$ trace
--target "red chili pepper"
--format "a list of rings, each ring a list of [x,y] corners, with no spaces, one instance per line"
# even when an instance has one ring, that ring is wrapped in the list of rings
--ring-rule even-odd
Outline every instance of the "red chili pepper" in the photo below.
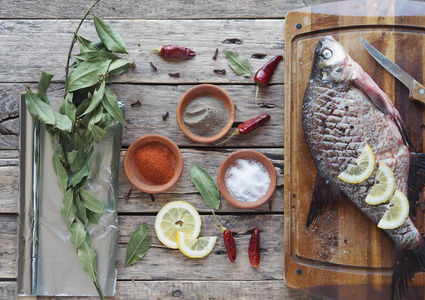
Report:
[[[236,245],[234,237],[231,231],[220,223],[215,214],[212,210],[214,216],[217,223],[220,227],[220,230],[223,236],[223,239],[227,254],[231,262],[234,262],[236,258]]]
[[[270,60],[262,67],[257,71],[254,77],[254,82],[257,84],[255,98],[255,104],[257,104],[257,100],[258,92],[260,86],[263,87],[267,86],[276,68],[279,61],[283,59],[283,55],[277,55]]]
[[[196,53],[192,50],[188,48],[184,47],[180,47],[175,45],[166,45],[156,50],[159,54],[161,57],[173,59],[178,58],[183,58],[192,57],[196,55]]]
[[[222,144],[228,141],[232,136],[240,134],[243,135],[248,133],[267,122],[271,118],[269,114],[263,114],[256,117],[250,119],[238,125],[236,129],[228,138],[221,142],[216,145],[218,145]]]
[[[249,243],[248,252],[250,262],[253,267],[258,267],[260,263],[260,237],[258,228],[255,228],[252,233],[251,238]]]

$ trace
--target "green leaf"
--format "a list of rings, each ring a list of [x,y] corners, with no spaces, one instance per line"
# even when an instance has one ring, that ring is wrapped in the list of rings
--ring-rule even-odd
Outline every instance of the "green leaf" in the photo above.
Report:
[[[50,105],[46,103],[36,94],[29,90],[27,90],[25,96],[25,100],[28,110],[30,114],[33,118],[42,122],[45,124],[54,125],[56,121],[54,112]]]
[[[77,36],[78,41],[80,46],[80,52],[86,52],[96,50],[100,50],[95,43],[92,42],[86,39],[81,36]]]
[[[87,215],[88,221],[92,224],[97,225],[99,222],[99,220],[102,214],[100,213],[96,213],[89,210],[87,210]]]
[[[77,250],[82,245],[85,240],[87,232],[87,231],[82,223],[77,221],[78,222],[74,222],[70,227],[70,237],[71,241]]]
[[[125,43],[123,39],[112,27],[109,23],[107,23],[100,18],[94,16],[94,22],[95,28],[100,38],[105,45],[110,51],[118,53],[124,53],[128,54],[125,48]]]
[[[66,83],[66,93],[93,86],[99,81],[99,75],[105,75],[111,62],[110,60],[95,59],[82,62],[74,71],[70,74]]]
[[[92,113],[89,121],[89,125],[94,125],[102,120],[103,115],[104,111],[104,107],[102,105],[98,105],[94,111]]]
[[[83,269],[90,279],[96,282],[97,282],[97,256],[94,250],[90,248],[86,242],[84,242],[80,247],[78,250],[78,256]]]
[[[121,59],[120,57],[110,52],[107,52],[98,50],[96,51],[90,51],[84,52],[74,56],[74,58],[81,62],[96,59],[110,60],[113,62]]]
[[[76,110],[76,116],[81,116],[83,112],[87,109],[90,103],[92,96],[93,95],[89,94],[87,99],[83,100],[78,106]]]
[[[131,61],[130,61],[126,59],[121,59],[121,58],[112,62],[109,68],[109,76],[112,76],[120,74],[127,70],[127,69],[132,68]]]
[[[92,98],[90,103],[88,107],[82,115],[86,115],[90,113],[97,108],[97,107],[101,101],[104,95],[105,87],[105,81],[103,80],[100,86],[97,90],[95,90]]]
[[[146,254],[152,243],[152,239],[150,235],[150,228],[146,224],[142,224],[139,228],[132,233],[126,247],[126,254],[125,267],[126,267],[135,263],[138,261]]]
[[[60,109],[60,113],[64,115],[67,115],[71,121],[73,125],[75,122],[76,112],[76,108],[72,101],[73,97],[73,93],[68,93],[66,96],[65,101],[61,104]]]
[[[76,163],[75,162],[78,152],[78,149],[75,149],[69,152],[66,152],[66,154],[67,160],[70,166],[71,166]]]
[[[100,213],[104,213],[105,212],[105,208],[102,201],[85,190],[81,189],[79,192],[83,205],[88,209],[94,212]]]
[[[249,60],[241,56],[234,52],[224,50],[225,55],[228,63],[229,65],[238,75],[243,76],[251,76],[251,66]]]
[[[106,131],[100,127],[96,125],[89,124],[88,129],[92,134],[95,142],[98,143],[102,137],[106,134]]]
[[[218,190],[213,180],[208,173],[197,164],[193,164],[191,168],[191,178],[194,183],[196,188],[198,189],[205,201],[207,205],[214,209],[218,209],[220,205],[220,195]]]
[[[82,203],[82,202],[78,193],[75,198],[75,203],[77,208],[76,215],[82,224],[85,225],[88,223],[88,217],[87,219],[86,209]],[[85,185],[85,184],[87,181],[83,184]],[[77,189],[76,187],[75,190],[77,190]],[[79,191],[81,188],[78,190]],[[87,178],[86,176],[85,178]]]
[[[37,90],[38,88],[38,94],[42,100],[46,103],[48,103],[47,92],[48,87],[50,86],[51,80],[52,79],[54,75],[50,73],[43,71],[39,82],[38,83]]]
[[[71,132],[72,128],[72,124],[73,124],[70,118],[66,115],[55,112],[54,111],[56,121],[54,126],[59,129],[66,132]]]
[[[59,154],[56,152],[55,152],[52,159],[53,161],[53,167],[58,178],[59,185],[64,193],[65,193],[67,187],[68,179],[68,175],[66,171],[66,170],[62,164]]]
[[[125,124],[125,121],[123,117],[122,111],[119,107],[118,102],[118,100],[114,92],[107,87],[105,89],[105,93],[101,103],[112,117],[117,121],[122,124]]]
[[[88,176],[90,174],[88,166],[89,161],[92,155],[94,150],[92,146],[89,151],[86,153],[84,162],[82,166],[79,171],[72,176],[71,181],[72,186],[74,187],[82,181],[84,177]]]
[[[73,190],[70,188],[65,192],[61,208],[61,214],[62,218],[67,226],[69,228],[74,221],[76,216],[76,211],[77,209],[74,203],[73,198]]]

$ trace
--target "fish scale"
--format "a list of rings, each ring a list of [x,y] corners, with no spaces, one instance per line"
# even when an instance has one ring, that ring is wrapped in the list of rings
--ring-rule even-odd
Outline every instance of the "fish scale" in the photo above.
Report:
[[[345,51],[339,43],[331,37],[325,37],[320,40],[315,51],[310,79],[305,92],[302,110],[302,118],[304,133],[309,151],[317,169],[316,183],[314,188],[312,203],[307,221],[307,227],[323,211],[328,203],[337,203],[343,194],[374,223],[378,224],[387,209],[387,204],[371,205],[364,201],[375,181],[379,161],[385,162],[393,171],[396,182],[396,188],[406,194],[413,196],[412,190],[418,194],[425,186],[425,155],[419,154],[411,155],[406,144],[408,140],[401,117],[391,101],[362,69]],[[385,231],[394,242],[397,249],[397,256],[392,279],[392,296],[403,291],[407,282],[418,271],[425,268],[425,241],[409,217],[400,227]],[[357,159],[366,145],[370,146],[374,153],[376,161],[375,169],[369,179],[357,184],[348,183],[339,179],[338,175]],[[411,177],[417,182],[408,182]]]

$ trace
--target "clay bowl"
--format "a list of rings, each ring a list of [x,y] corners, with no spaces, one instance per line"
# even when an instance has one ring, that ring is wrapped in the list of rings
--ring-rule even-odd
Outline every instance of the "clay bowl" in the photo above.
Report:
[[[224,199],[228,202],[234,206],[245,209],[250,209],[258,207],[262,205],[268,201],[271,197],[276,189],[277,181],[277,177],[275,168],[271,161],[264,155],[256,151],[250,150],[240,150],[228,156],[222,163],[219,168],[217,178],[217,182],[219,190]],[[225,174],[228,168],[235,164],[236,159],[252,159],[260,162],[264,165],[268,172],[270,177],[270,183],[269,188],[265,194],[260,198],[253,202],[249,202],[241,201],[237,199],[230,193],[225,184]]]
[[[124,167],[125,173],[129,181],[138,189],[144,192],[151,194],[161,193],[166,191],[173,187],[180,179],[183,169],[183,158],[180,150],[176,144],[173,141],[166,137],[161,135],[152,134],[140,137],[131,144],[126,153],[124,160]],[[137,169],[135,162],[135,152],[143,145],[150,143],[151,142],[159,142],[169,149],[174,154],[176,163],[175,174],[169,182],[161,185],[154,185],[141,176],[140,172]]]
[[[209,84],[201,84],[190,89],[182,96],[178,104],[177,109],[177,121],[180,128],[183,133],[190,139],[196,142],[203,143],[212,143],[217,141],[225,136],[229,131],[232,127],[235,117],[235,110],[233,101],[226,91],[217,86]],[[187,127],[183,119],[183,115],[188,104],[193,100],[199,97],[203,97],[206,96],[214,97],[222,101],[224,106],[229,112],[229,117],[227,122],[225,126],[216,134],[212,136],[207,137],[203,136],[199,136],[191,132]]]

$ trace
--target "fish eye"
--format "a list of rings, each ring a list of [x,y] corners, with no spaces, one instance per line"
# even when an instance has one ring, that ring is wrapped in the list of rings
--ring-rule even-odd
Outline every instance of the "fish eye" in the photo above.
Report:
[[[332,50],[331,50],[327,48],[322,51],[322,56],[326,59],[328,59],[332,57],[333,55],[333,54]]]

